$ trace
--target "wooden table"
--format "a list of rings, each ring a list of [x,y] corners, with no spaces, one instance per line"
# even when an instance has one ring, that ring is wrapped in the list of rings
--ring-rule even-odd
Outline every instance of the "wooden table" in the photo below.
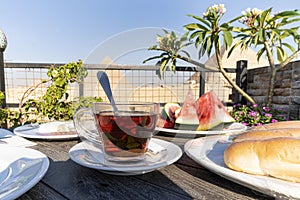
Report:
[[[68,153],[70,148],[79,142],[78,140],[66,141],[50,141],[34,140],[39,144],[31,148],[41,151],[49,157],[50,163],[49,169],[43,179],[36,185],[26,193],[19,198],[20,200],[33,199],[81,199],[85,200],[90,199],[120,199],[124,200],[141,199],[211,199],[274,199],[270,197],[230,181],[215,174],[202,167],[191,159],[185,153],[176,163],[155,171],[141,175],[131,176],[124,176],[108,175],[97,170],[84,167],[77,164],[69,158]],[[178,145],[183,149],[185,142],[193,138],[186,138],[172,137],[159,134],[154,137],[170,141]]]

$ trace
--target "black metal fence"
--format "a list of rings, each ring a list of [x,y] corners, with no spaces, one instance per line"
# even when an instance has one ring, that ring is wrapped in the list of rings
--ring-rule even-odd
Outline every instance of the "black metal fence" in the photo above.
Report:
[[[70,85],[68,92],[70,95],[70,99],[80,96],[97,96],[102,98],[107,101],[105,94],[97,80],[96,73],[100,70],[104,70],[110,78],[112,88],[115,98],[119,101],[129,100],[138,101],[150,101],[162,103],[171,102],[183,102],[186,95],[190,88],[193,92],[196,98],[210,90],[214,90],[221,100],[226,104],[232,104],[233,100],[240,101],[240,97],[232,91],[232,88],[218,71],[208,71],[197,67],[189,66],[185,66],[177,67],[176,72],[167,71],[163,79],[159,79],[157,75],[158,66],[150,66],[110,65],[99,65],[84,65],[88,70],[88,75],[80,86],[76,83]],[[6,107],[17,107],[25,91],[31,87],[39,84],[42,79],[48,79],[47,74],[48,69],[51,65],[58,66],[63,65],[63,63],[4,63],[4,73],[5,87],[1,86],[1,90],[5,89],[6,101]],[[245,90],[247,61],[239,61],[237,64],[239,70],[237,73],[235,69],[226,69],[232,79],[236,79],[237,83]],[[29,98],[36,98],[44,94],[49,85],[45,84],[41,84],[31,95]]]

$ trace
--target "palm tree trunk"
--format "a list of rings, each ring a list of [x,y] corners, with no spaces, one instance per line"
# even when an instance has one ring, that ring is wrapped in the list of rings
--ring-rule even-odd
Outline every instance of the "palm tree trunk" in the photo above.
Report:
[[[275,81],[277,70],[276,68],[272,68],[271,74],[269,82],[269,89],[267,99],[267,107],[270,107],[272,103],[274,94]]]
[[[229,77],[227,73],[222,66],[221,62],[221,58],[217,56],[217,60],[219,68],[219,70],[223,76],[228,82],[236,91],[247,99],[250,103],[255,104],[255,101],[244,91]],[[185,61],[200,67],[210,70],[214,70],[216,69],[211,68],[191,59],[189,59],[183,56],[179,55],[177,55],[178,58]]]
[[[216,44],[215,45],[216,52],[215,53],[219,69],[219,70],[222,74],[224,78],[228,81],[235,90],[249,101],[250,103],[255,104],[255,101],[244,91],[230,78],[226,72],[223,67],[222,60],[221,56],[220,55],[219,46],[220,45]]]

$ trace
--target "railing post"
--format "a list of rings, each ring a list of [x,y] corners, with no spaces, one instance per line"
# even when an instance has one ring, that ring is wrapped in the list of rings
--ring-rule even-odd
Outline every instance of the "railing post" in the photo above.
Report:
[[[0,91],[4,93],[5,95],[5,81],[4,64],[4,58],[3,53],[5,50],[7,46],[7,40],[5,35],[3,31],[0,28]],[[3,101],[1,106],[2,108],[6,108],[6,94],[5,97]]]
[[[204,70],[198,73],[200,73],[200,81],[199,79],[200,86],[199,93],[199,97],[203,95],[205,92],[205,71]]]
[[[239,60],[241,61],[237,61],[236,79],[236,83],[243,91],[247,92],[247,60]],[[234,99],[235,104],[237,103],[246,104],[247,102],[247,100],[243,97],[236,91],[233,92],[235,92]]]

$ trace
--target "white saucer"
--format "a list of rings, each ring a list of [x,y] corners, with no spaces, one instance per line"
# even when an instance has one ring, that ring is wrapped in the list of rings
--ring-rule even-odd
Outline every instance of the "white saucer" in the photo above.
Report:
[[[22,195],[30,189],[41,180],[47,171],[48,170],[49,162],[48,158],[42,153],[36,150],[26,148],[16,147],[12,147],[5,145],[0,145],[0,200],[15,199]]]
[[[180,147],[174,144],[160,139],[152,138],[150,142],[152,142],[166,149],[156,155],[147,155],[145,160],[138,162],[124,163],[110,162],[105,160],[101,147],[97,147],[88,141],[84,141],[76,145],[70,149],[69,154],[70,158],[75,162],[83,166],[90,168],[96,169],[108,174],[119,175],[133,175],[144,174],[155,170],[169,165],[177,161],[182,155],[182,151]]]

